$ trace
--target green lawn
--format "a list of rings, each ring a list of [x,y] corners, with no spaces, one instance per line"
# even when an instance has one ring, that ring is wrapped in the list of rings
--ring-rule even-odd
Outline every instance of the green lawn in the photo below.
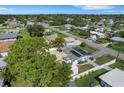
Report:
[[[114,68],[118,68],[124,71],[124,60],[118,59],[117,59],[116,63],[115,63],[109,66],[114,69]]]
[[[79,68],[78,73],[81,73],[92,68],[93,68],[93,66],[89,64],[81,65],[82,64],[78,65],[78,70]]]
[[[79,87],[90,87],[92,84],[95,85],[99,84],[99,80],[98,77],[106,72],[108,72],[104,69],[99,69],[101,70],[97,70],[89,73],[89,74],[79,78],[75,80],[76,85]]]
[[[73,35],[78,36],[82,38],[88,37],[90,34],[90,32],[85,30],[76,29],[74,30],[70,30],[69,33]]]
[[[77,46],[77,47],[88,53],[92,53],[98,50],[99,49],[96,49],[88,45],[83,46],[85,47]]]
[[[58,37],[62,37],[63,38],[68,37],[60,33],[56,32],[58,35]]]
[[[30,38],[31,38],[29,34],[26,30],[27,29],[21,29],[20,31],[20,35],[24,37],[23,38],[27,39]]]
[[[4,28],[0,28],[0,33],[4,33],[6,29]]]
[[[94,63],[97,63],[99,65],[105,64],[106,63],[114,59],[115,58],[109,55],[103,55],[102,57],[96,58],[96,62]]]
[[[97,39],[95,43],[100,44],[108,43],[108,40],[104,39],[98,39],[98,41]]]
[[[124,44],[120,44],[118,43],[116,44],[112,44],[108,45],[109,48],[119,51],[123,53],[124,53]]]

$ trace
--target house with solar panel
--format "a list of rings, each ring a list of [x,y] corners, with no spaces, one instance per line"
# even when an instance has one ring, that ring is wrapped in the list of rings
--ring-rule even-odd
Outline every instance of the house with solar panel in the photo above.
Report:
[[[87,53],[84,51],[76,47],[70,46],[69,47],[65,47],[61,50],[67,55],[64,57],[63,56],[63,60],[67,63],[79,63],[80,61],[84,61],[84,62],[88,61],[91,56],[89,53]]]

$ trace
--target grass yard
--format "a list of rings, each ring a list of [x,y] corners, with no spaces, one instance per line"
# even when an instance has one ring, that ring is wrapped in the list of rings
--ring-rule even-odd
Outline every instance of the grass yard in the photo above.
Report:
[[[104,55],[101,57],[97,58],[95,63],[99,65],[105,64],[106,63],[114,59],[115,58],[109,55]]]
[[[124,61],[120,59],[117,59],[117,62],[109,66],[114,69],[115,68],[116,68],[120,69],[124,71]]]
[[[31,38],[29,34],[26,30],[27,29],[21,29],[20,31],[20,35],[24,37],[23,38],[27,39],[30,38]]]
[[[78,70],[79,68],[78,73],[81,73],[92,68],[93,68],[93,66],[89,64],[85,64],[83,65],[78,65]]]
[[[124,53],[124,44],[120,44],[118,43],[116,44],[112,44],[108,45],[108,47],[114,50],[120,51],[120,52]]]
[[[99,80],[98,77],[106,72],[108,72],[104,69],[99,69],[101,70],[97,70],[89,73],[89,74],[79,78],[75,80],[76,85],[79,87],[88,87],[92,86],[97,85],[99,84]]]
[[[77,46],[77,47],[88,53],[92,53],[97,51],[99,49],[96,49],[88,45],[83,46],[85,47]]]
[[[5,28],[0,28],[0,33],[3,33],[7,30]]]
[[[97,39],[95,43],[100,44],[108,43],[108,40],[104,39],[98,39],[98,41]]]
[[[78,36],[82,38],[88,37],[90,34],[90,32],[85,30],[75,29],[74,30],[70,30],[69,33],[73,35]]]
[[[58,37],[62,37],[63,38],[68,37],[60,33],[56,32],[58,35]]]

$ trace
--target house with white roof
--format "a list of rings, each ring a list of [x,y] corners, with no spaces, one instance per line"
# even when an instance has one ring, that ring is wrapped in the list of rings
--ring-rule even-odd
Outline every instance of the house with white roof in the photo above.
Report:
[[[99,32],[95,31],[90,31],[90,35],[91,33],[90,38],[91,36],[92,40],[96,40],[102,38],[106,38],[106,34],[104,33]]]
[[[114,42],[124,42],[124,38],[120,37],[112,37],[110,40]]]
[[[117,68],[114,69],[104,74],[99,77],[100,81],[100,85],[103,87],[124,87],[124,71],[121,70]]]

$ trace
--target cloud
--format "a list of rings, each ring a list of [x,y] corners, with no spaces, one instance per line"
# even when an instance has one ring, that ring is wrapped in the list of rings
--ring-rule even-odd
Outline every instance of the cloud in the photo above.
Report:
[[[0,11],[11,11],[13,9],[2,7],[0,7]]]
[[[83,10],[102,10],[109,9],[113,9],[114,7],[110,5],[78,5],[74,7],[77,7]]]

